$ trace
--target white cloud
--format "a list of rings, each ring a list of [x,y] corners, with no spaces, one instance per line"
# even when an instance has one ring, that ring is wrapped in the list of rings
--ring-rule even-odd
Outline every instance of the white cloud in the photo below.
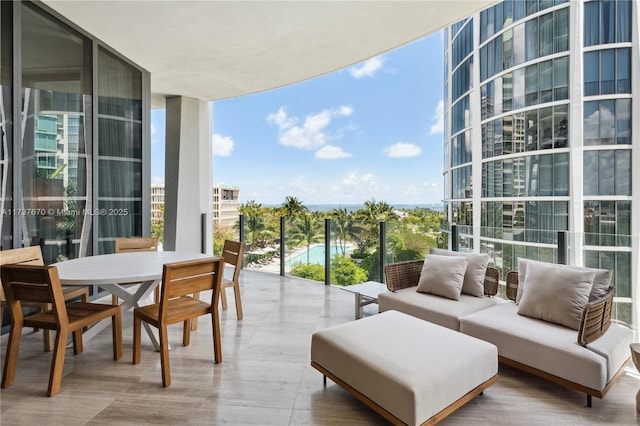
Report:
[[[384,57],[376,56],[365,61],[358,65],[351,67],[349,70],[350,75],[355,78],[358,79],[365,77],[373,77],[378,70],[382,68],[384,61]]]
[[[155,176],[151,178],[151,183],[154,184],[164,184],[164,177],[162,176]]]
[[[421,153],[421,148],[415,144],[399,142],[385,149],[385,153],[388,157],[395,158],[409,158],[419,156]]]
[[[331,138],[326,131],[333,118],[340,117],[349,116],[353,114],[353,108],[349,106],[341,106],[336,109],[331,110],[327,109],[315,114],[307,115],[304,120],[302,126],[295,125],[300,121],[297,117],[290,117],[287,112],[286,107],[282,106],[276,113],[272,113],[267,116],[267,121],[279,127],[279,143],[286,146],[290,146],[303,149],[313,149],[323,146]]]
[[[217,134],[213,134],[212,138],[213,148],[213,152],[214,156],[225,157],[230,157],[234,148],[234,142],[232,138],[227,136],[222,136]]]
[[[429,135],[443,134],[444,130],[444,104],[443,100],[440,100],[433,115],[432,120],[432,124],[429,131]]]
[[[379,188],[372,173],[367,173],[359,174],[351,171],[347,176],[344,177],[339,185],[333,185],[330,189],[333,194],[341,196],[351,199],[367,199],[376,196]]]
[[[352,154],[344,151],[341,147],[330,145],[326,145],[320,149],[315,153],[315,157],[318,159],[328,160],[335,159],[347,158],[352,156]]]

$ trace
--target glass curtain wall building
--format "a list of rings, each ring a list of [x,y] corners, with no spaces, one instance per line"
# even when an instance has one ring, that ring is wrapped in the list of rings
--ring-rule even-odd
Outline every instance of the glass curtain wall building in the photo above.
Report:
[[[148,140],[144,149],[143,139],[148,137],[144,100],[148,111],[149,74],[66,21],[58,18],[41,4],[26,2],[1,2],[0,128],[2,137],[0,155],[0,182],[2,213],[0,217],[1,250],[40,244],[46,264],[63,259],[113,252],[115,237],[140,236],[149,231],[149,206],[142,199],[149,194],[149,182],[144,182],[143,164],[148,163]]]
[[[629,1],[506,0],[445,29],[445,208],[450,222],[460,225],[462,249],[488,253],[505,278],[507,271],[517,269],[517,258],[522,257],[554,262],[557,254],[557,231],[569,231],[569,263],[612,270],[616,293],[615,318],[625,323],[634,324],[634,292],[638,291],[638,273],[633,264],[638,258],[638,223],[632,218],[640,214],[638,191],[640,170],[638,132],[640,105],[636,79],[640,76],[637,3]]]

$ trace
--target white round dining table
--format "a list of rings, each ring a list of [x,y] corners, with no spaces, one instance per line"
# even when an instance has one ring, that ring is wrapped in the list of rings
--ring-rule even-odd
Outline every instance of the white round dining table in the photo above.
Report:
[[[57,268],[60,281],[63,285],[98,285],[108,292],[117,296],[125,302],[120,307],[123,312],[140,306],[140,301],[146,298],[161,282],[164,264],[189,260],[209,258],[213,256],[196,252],[180,251],[161,251],[157,252],[135,252],[90,256],[51,264]],[[104,320],[84,333],[84,339],[89,340],[109,325],[110,321]],[[159,350],[159,342],[147,322],[142,322],[155,348]],[[141,283],[137,286],[121,285],[128,283]]]

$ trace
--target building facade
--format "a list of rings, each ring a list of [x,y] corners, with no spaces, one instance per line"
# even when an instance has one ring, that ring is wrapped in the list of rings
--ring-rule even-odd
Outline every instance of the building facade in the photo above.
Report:
[[[0,155],[0,184],[2,211],[0,216],[1,250],[37,244],[42,245],[45,262],[50,263],[57,260],[113,252],[115,237],[139,236],[149,232],[148,196],[149,138],[149,74],[76,26],[58,17],[41,3],[21,2],[0,2],[0,86],[0,133],[2,137]]]
[[[445,156],[444,161],[445,205],[449,221],[460,225],[462,249],[489,253],[493,263],[501,269],[504,279],[507,271],[517,269],[517,258],[523,257],[553,262],[557,259],[557,231],[568,231],[569,264],[613,270],[612,282],[616,288],[614,317],[627,324],[637,324],[638,273],[640,228],[640,76],[640,49],[637,2],[623,0],[556,1],[529,1],[506,0],[445,29]]]
[[[213,200],[213,225],[216,227],[232,227],[238,222],[240,204],[239,197],[239,188],[226,185],[214,185],[212,190]],[[163,218],[163,214],[165,195],[165,188],[163,184],[153,184],[151,187],[151,222],[154,223]]]

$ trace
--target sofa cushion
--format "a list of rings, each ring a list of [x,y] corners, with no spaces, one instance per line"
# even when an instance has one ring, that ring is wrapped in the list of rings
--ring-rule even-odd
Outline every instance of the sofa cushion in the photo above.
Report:
[[[476,312],[460,319],[460,331],[464,333],[492,343],[497,346],[499,355],[591,389],[603,390],[609,379],[607,359],[591,350],[576,343],[577,335],[576,331],[563,326],[516,314],[518,306],[511,302],[504,302]]]
[[[380,312],[391,310],[397,310],[421,319],[458,331],[459,329],[459,319],[479,310],[492,306],[498,303],[504,303],[504,300],[496,297],[478,297],[462,294],[458,301],[423,293],[417,293],[414,287],[411,287],[393,292],[387,292],[379,295],[378,304]]]
[[[435,255],[428,255],[425,259],[416,291],[418,292],[436,294],[450,299],[459,300],[463,283],[464,276],[468,261],[467,257],[454,257]]]
[[[435,248],[430,248],[430,254],[449,256],[463,256],[469,259],[465,273],[462,290],[462,293],[468,294],[473,296],[482,297],[484,296],[484,282],[489,260],[489,255],[485,253],[481,254],[469,253],[465,253]]]
[[[607,381],[612,380],[617,372],[628,359],[630,355],[629,351],[629,347],[633,340],[633,330],[616,324],[612,324],[604,335],[591,343],[587,344],[587,348],[604,357],[607,361],[608,368],[607,373]]]
[[[579,330],[582,312],[587,303],[595,273],[589,271],[564,268],[557,265],[537,262],[528,264],[522,297],[518,309],[518,314],[527,316],[563,325],[576,330]]]
[[[592,288],[589,297],[589,301],[592,301],[601,297],[606,294],[610,285],[611,271],[604,269],[599,269],[568,265],[558,265],[560,266],[572,269],[581,270],[586,270],[594,272],[594,279]],[[528,263],[547,264],[549,263],[529,259],[519,258],[518,261],[518,286],[516,296],[516,304],[519,304],[522,297],[524,284],[526,276],[527,265]]]

